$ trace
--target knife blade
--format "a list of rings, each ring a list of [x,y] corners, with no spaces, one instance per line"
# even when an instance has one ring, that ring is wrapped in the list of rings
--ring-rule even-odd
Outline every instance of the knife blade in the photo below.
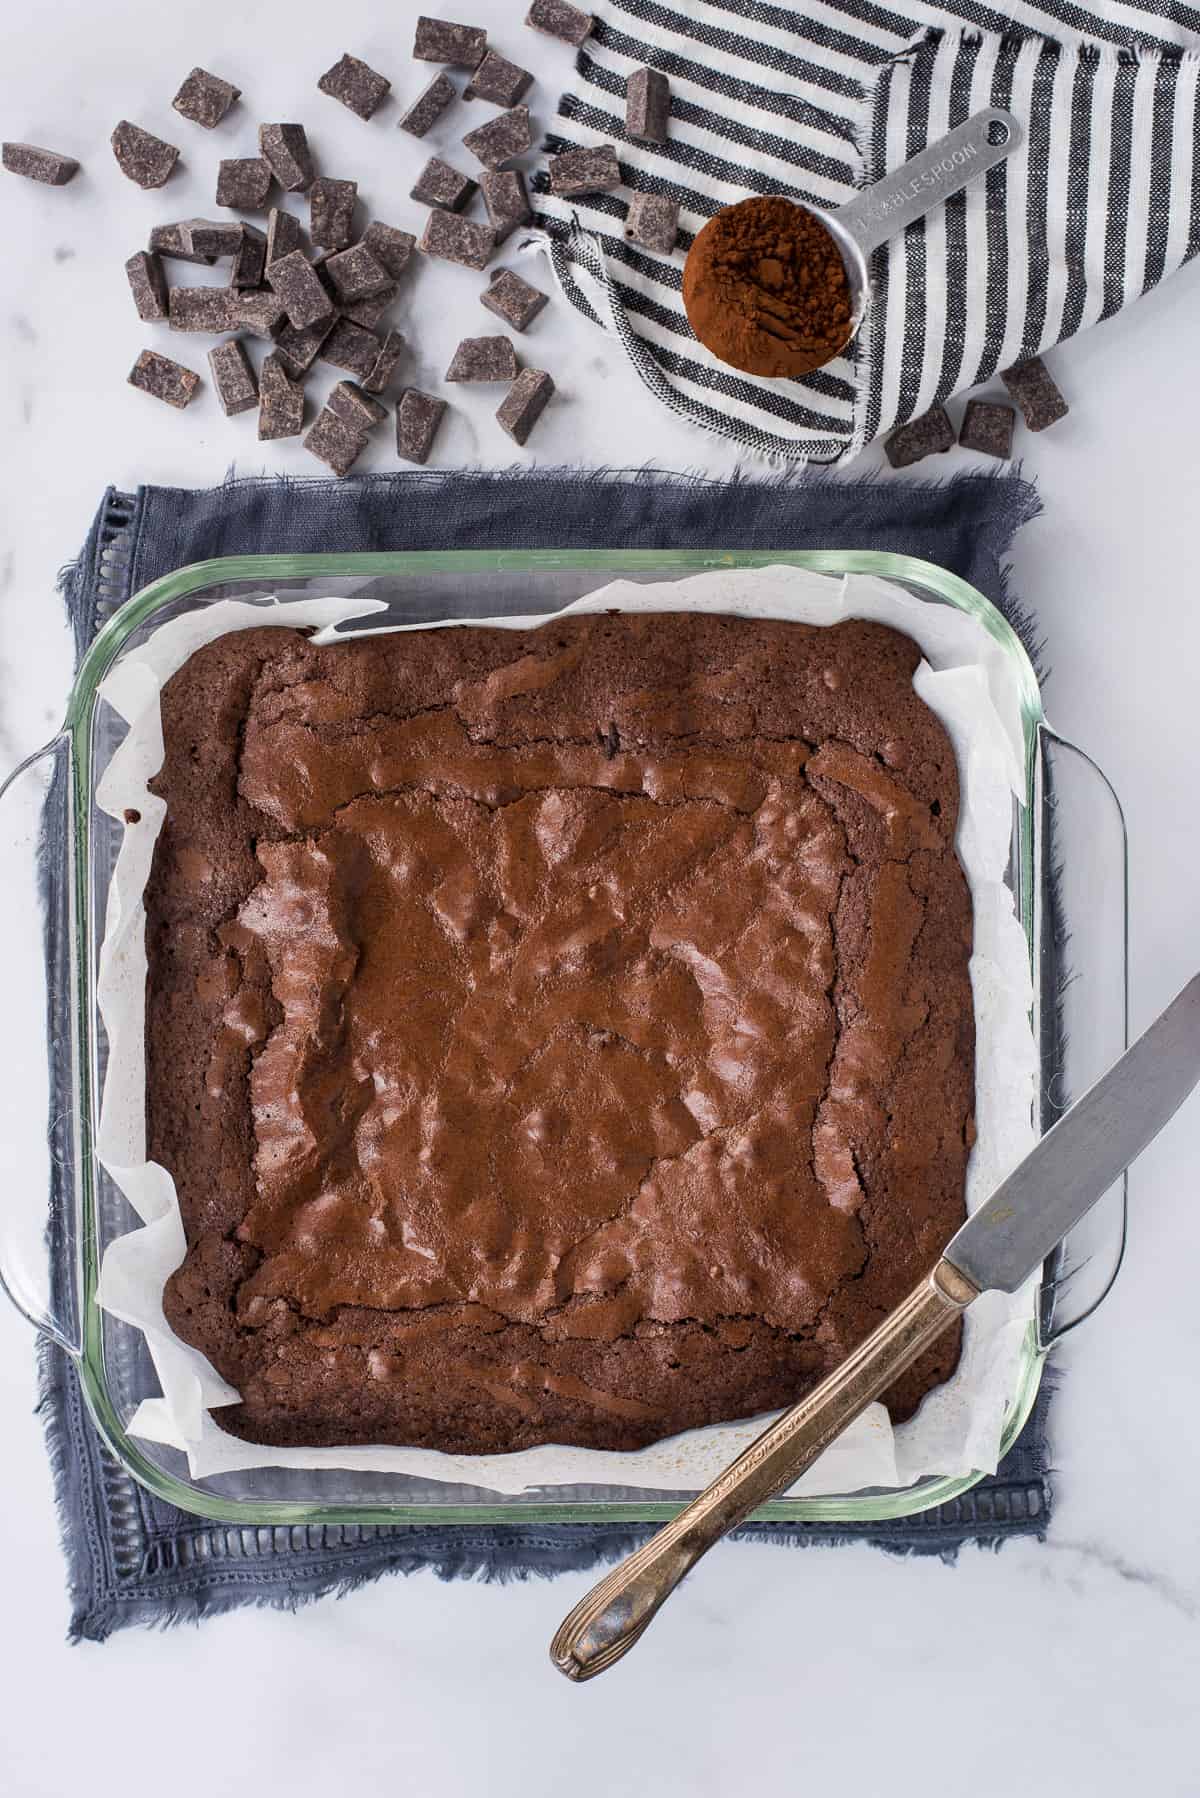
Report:
[[[1076,1101],[949,1242],[943,1256],[980,1289],[1016,1290],[1163,1128],[1200,1079],[1200,978],[1197,974],[1150,1027],[1101,1078]]]

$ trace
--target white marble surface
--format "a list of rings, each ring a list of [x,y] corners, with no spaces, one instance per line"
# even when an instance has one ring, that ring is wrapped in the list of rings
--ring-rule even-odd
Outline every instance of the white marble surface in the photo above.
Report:
[[[55,1798],[85,1782],[98,1795],[163,1787],[184,1798],[233,1789],[511,1795],[724,1795],[761,1784],[900,1797],[948,1786],[978,1794],[1125,1793],[1134,1782],[1163,1798],[1199,1791],[1200,1559],[1195,1518],[1200,1442],[1194,1419],[1200,1334],[1191,1267],[1200,1250],[1200,1100],[1143,1159],[1127,1268],[1103,1314],[1064,1351],[1065,1386],[1053,1420],[1058,1501],[1049,1542],[962,1554],[957,1566],[891,1560],[865,1549],[797,1554],[756,1547],[719,1550],[670,1607],[637,1655],[592,1688],[572,1689],[548,1668],[544,1644],[585,1578],[498,1588],[398,1580],[288,1616],[251,1612],[165,1635],[127,1632],[101,1648],[64,1646],[65,1598],[26,1327],[0,1306],[0,1389],[5,1523],[25,1544],[8,1576],[0,1667],[0,1759],[12,1798]],[[217,157],[251,151],[257,118],[303,116],[328,171],[359,177],[375,211],[402,224],[421,146],[394,132],[395,106],[366,126],[312,90],[318,73],[349,47],[414,93],[409,7],[266,0],[255,9],[64,0],[22,30],[10,16],[0,66],[2,132],[76,153],[86,173],[61,192],[2,178],[5,253],[0,259],[0,447],[5,477],[0,554],[0,760],[43,740],[60,715],[68,669],[53,576],[79,545],[104,482],[210,484],[228,469],[303,468],[297,445],[259,452],[251,416],[224,422],[210,395],[179,415],[122,385],[145,341],[195,362],[205,347],[135,321],[120,266],[156,219],[208,211]],[[1200,267],[1192,266],[1151,299],[1066,349],[1055,362],[1074,405],[1070,422],[1025,445],[1047,507],[1016,550],[1016,580],[1051,640],[1053,717],[1103,761],[1127,803],[1131,828],[1134,1024],[1145,1024],[1200,962],[1194,797],[1200,782],[1194,699],[1200,640],[1195,584]],[[654,409],[614,349],[557,306],[529,338],[563,392],[536,435],[536,457],[730,470],[733,454]],[[407,303],[425,377],[433,379],[460,333],[487,328],[459,271],[423,269]],[[117,175],[105,140],[121,114],[183,145],[187,168],[162,194],[142,194]],[[570,69],[570,53],[519,26],[520,5],[466,0],[506,52],[536,69],[540,115]],[[248,98],[212,135],[176,118],[168,100],[196,60],[239,82]],[[500,465],[511,459],[486,397],[465,399],[440,448],[447,460]],[[3,1203],[37,1204],[38,1192],[12,1190]]]

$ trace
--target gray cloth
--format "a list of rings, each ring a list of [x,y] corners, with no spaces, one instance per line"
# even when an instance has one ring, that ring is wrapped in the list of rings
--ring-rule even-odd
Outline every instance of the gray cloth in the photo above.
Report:
[[[116,606],[158,576],[206,558],[245,553],[490,548],[630,547],[891,550],[938,562],[977,586],[1008,614],[1029,641],[1030,627],[1007,594],[1005,559],[1015,531],[1038,511],[1032,487],[1014,476],[968,477],[933,486],[894,483],[724,482],[643,472],[556,471],[491,475],[409,473],[338,484],[255,479],[197,492],[155,488],[106,495],[80,558],[64,576],[64,593],[80,651]],[[72,1365],[60,1349],[42,1347],[41,1404],[54,1471],[71,1600],[71,1637],[101,1640],[123,1625],[192,1620],[244,1604],[294,1605],[329,1591],[343,1591],[385,1572],[431,1568],[444,1578],[550,1576],[615,1560],[646,1539],[650,1526],[552,1525],[342,1527],[239,1529],[188,1516],[150,1496],[105,1451],[87,1415]],[[952,1555],[968,1539],[996,1545],[1012,1535],[1045,1533],[1049,1504],[1045,1388],[1032,1417],[998,1472],[952,1503],[908,1520],[864,1525],[757,1524],[736,1536],[795,1546],[864,1540],[894,1552]],[[63,863],[65,847],[51,813],[46,876]],[[54,1113],[71,1101],[51,1093]]]

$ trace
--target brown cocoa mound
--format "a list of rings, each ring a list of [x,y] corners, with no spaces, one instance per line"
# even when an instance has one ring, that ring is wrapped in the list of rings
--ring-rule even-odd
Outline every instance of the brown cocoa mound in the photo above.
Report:
[[[688,320],[696,336],[716,356],[737,369],[760,376],[797,378],[823,365],[840,353],[851,336],[853,323],[849,284],[839,248],[824,222],[804,207],[779,196],[760,196],[722,210],[699,232],[686,259],[682,292]]]

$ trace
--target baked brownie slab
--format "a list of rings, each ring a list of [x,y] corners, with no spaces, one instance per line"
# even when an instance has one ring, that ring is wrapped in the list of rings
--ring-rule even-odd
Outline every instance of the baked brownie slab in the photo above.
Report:
[[[469,1454],[553,1441],[619,1449],[793,1401],[838,1361],[923,1274],[960,1221],[974,1098],[970,897],[953,849],[959,790],[951,742],[910,684],[920,653],[909,639],[871,622],[821,628],[708,615],[602,615],[556,620],[533,632],[445,628],[317,648],[299,633],[266,628],[227,636],[195,653],[163,691],[165,819],[147,892],[149,1153],[175,1176],[189,1249],[164,1298],[169,1322],[238,1388],[243,1402],[214,1415],[235,1434],[271,1444],[405,1443]],[[954,1367],[954,1339],[930,1351],[888,1396],[898,1419]]]

